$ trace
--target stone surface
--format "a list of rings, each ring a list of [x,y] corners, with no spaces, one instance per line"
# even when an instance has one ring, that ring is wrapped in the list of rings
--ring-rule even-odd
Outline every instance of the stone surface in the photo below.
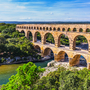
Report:
[[[19,32],[23,31],[25,32],[25,36],[28,38],[29,37],[29,33],[31,32],[33,37],[33,43],[35,46],[38,45],[37,50],[39,46],[41,50],[41,52],[42,57],[49,55],[51,51],[52,50],[54,54],[54,60],[56,61],[60,61],[65,58],[65,53],[67,53],[69,60],[69,65],[71,66],[75,66],[73,65],[79,64],[80,55],[81,55],[86,59],[87,63],[90,63],[90,32],[87,32],[88,29],[90,29],[90,24],[21,24],[16,26],[16,30],[20,31]],[[87,39],[88,43],[88,52],[86,49],[85,51],[79,50],[75,50],[76,48],[76,40],[79,35],[81,35],[83,36]],[[59,47],[61,46],[60,41],[61,35],[64,34],[66,35],[64,36],[68,36],[69,40],[69,47]],[[53,35],[55,43],[55,45],[49,44],[46,43],[46,37],[48,33],[51,33]],[[41,43],[38,43],[37,40],[37,33],[38,31],[41,35]],[[71,31],[68,30],[70,29]],[[83,32],[82,30],[83,28]],[[76,33],[75,31],[76,29]]]

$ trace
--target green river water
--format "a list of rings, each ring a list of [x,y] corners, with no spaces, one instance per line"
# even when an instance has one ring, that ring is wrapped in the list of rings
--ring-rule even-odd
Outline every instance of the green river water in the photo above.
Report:
[[[0,85],[5,84],[9,81],[9,79],[11,76],[16,74],[16,70],[18,67],[24,65],[22,64],[13,64],[11,65],[1,65],[0,68]],[[46,67],[48,62],[52,61],[50,60],[46,60],[48,61],[41,62],[37,62],[35,63],[37,66]]]

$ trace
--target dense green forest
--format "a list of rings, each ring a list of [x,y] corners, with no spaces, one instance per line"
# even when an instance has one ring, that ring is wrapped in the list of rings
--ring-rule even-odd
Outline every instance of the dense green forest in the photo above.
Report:
[[[22,56],[26,57],[27,56],[37,57],[36,58],[41,56],[37,55],[38,52],[34,49],[33,45],[24,35],[24,33],[21,33],[17,31],[16,31],[15,27],[16,29],[16,25],[14,24],[10,24],[0,23],[0,57],[9,57],[14,58],[16,56],[24,57]],[[0,60],[0,62],[5,62],[2,60]]]
[[[22,66],[20,66],[17,70],[17,74],[12,76],[9,78],[9,82],[7,84],[3,85],[2,86],[1,90],[90,90],[90,70],[87,70],[86,68],[82,70],[79,71],[75,69],[71,70],[68,69],[67,71],[64,67],[59,67],[58,70],[50,73],[45,77],[45,76],[40,79],[40,73],[41,73],[46,70],[43,68],[38,67],[34,64],[32,62],[28,62],[30,63],[25,64]]]

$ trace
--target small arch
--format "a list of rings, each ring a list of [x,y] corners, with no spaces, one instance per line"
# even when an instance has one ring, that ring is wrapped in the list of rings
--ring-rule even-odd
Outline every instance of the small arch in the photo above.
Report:
[[[30,28],[33,29],[33,27]]]
[[[42,27],[40,27],[40,30],[42,30]]]
[[[28,27],[27,28],[28,30]]]
[[[43,30],[45,30],[45,27],[43,27]]]
[[[53,31],[56,31],[56,28],[54,26]]]
[[[36,29],[36,27],[33,28]]]
[[[60,28],[58,28],[57,31],[60,31]]]
[[[88,28],[87,27],[86,32],[90,32],[90,29]]]
[[[52,58],[54,57],[54,53],[52,49],[47,47],[47,48],[44,49],[44,50],[43,56],[45,56],[43,57],[48,56]]]
[[[67,32],[70,32],[71,30],[72,29],[68,28]]]
[[[30,30],[30,27],[29,28]]]
[[[65,28],[63,28],[62,31],[65,31]]]
[[[24,29],[23,25],[22,28],[23,29]]]
[[[48,27],[46,27],[46,30],[48,30]]]
[[[75,27],[73,30],[73,32],[76,32],[77,31]]]
[[[68,54],[64,51],[60,51],[56,57],[55,60],[57,61],[61,61],[68,62],[69,61],[68,56]],[[57,57],[58,57],[58,58],[57,59]]]
[[[37,30],[39,30],[39,27],[37,27]]]
[[[52,30],[51,26],[50,28],[50,32]]]
[[[34,48],[39,52],[37,53],[41,53],[41,49],[39,45],[35,45]]]
[[[79,32],[83,32],[83,29],[81,28],[80,27]]]

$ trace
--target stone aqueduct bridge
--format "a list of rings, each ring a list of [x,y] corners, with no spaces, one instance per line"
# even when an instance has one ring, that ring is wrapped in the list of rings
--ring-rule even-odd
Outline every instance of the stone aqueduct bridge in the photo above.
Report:
[[[43,57],[50,54],[51,49],[52,50],[54,54],[54,59],[57,61],[59,61],[65,58],[65,52],[68,55],[69,59],[69,65],[72,66],[79,64],[79,60],[81,55],[86,59],[87,63],[87,68],[90,69],[90,32],[87,31],[90,29],[90,24],[21,24],[16,26],[16,31],[17,29],[20,33],[23,30],[25,32],[25,36],[28,38],[29,38],[29,34],[31,31],[33,38],[33,43],[37,49],[37,47],[40,47],[41,51],[41,54]],[[75,50],[76,44],[75,45],[76,39],[79,35],[82,35],[87,39],[88,43],[88,51],[84,50]],[[63,34],[67,36],[68,36],[69,40],[69,48],[66,48],[60,47],[60,39],[62,34]],[[46,43],[46,37],[48,33],[51,33],[53,35],[55,43],[55,45],[49,44]],[[38,31],[41,35],[41,42],[37,42],[37,33]]]

